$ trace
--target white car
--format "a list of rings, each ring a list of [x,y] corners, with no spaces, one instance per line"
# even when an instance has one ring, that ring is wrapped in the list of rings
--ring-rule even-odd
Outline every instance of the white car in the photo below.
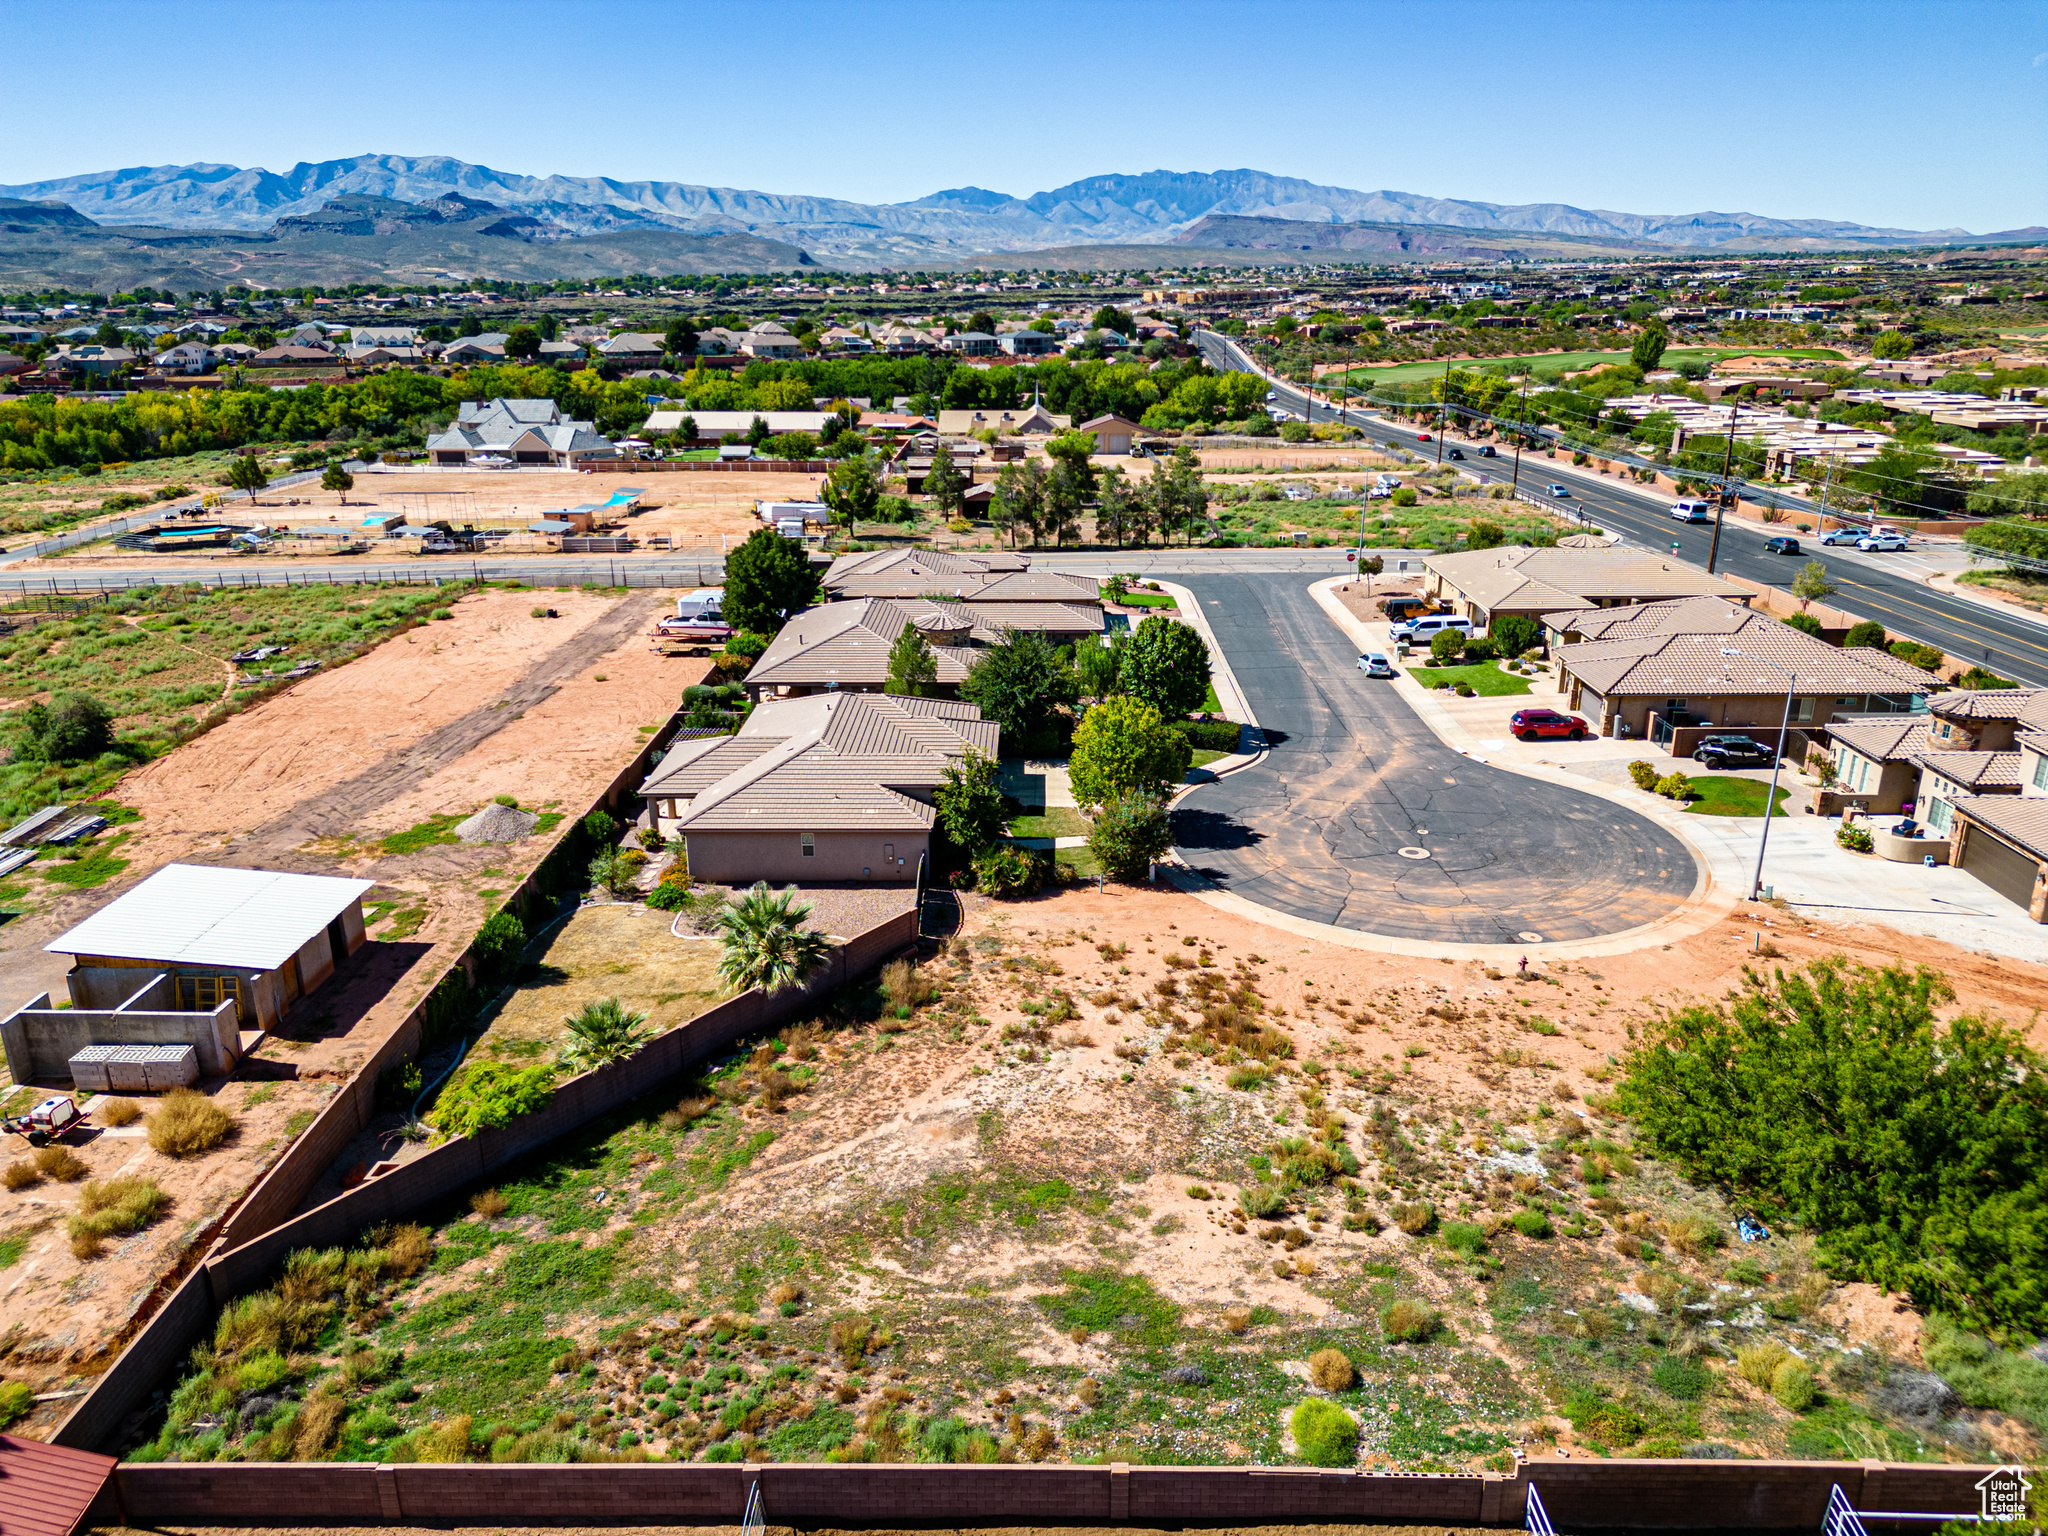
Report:
[[[1397,674],[1385,654],[1374,652],[1360,654],[1358,661],[1359,669],[1366,672],[1370,678],[1393,678]]]
[[[1886,531],[1867,534],[1856,540],[1856,547],[1860,550],[1871,552],[1888,552],[1904,550],[1909,547],[1909,541],[1903,534]]]
[[[1550,484],[1547,488],[1548,495],[1556,499],[1569,499],[1571,494],[1566,487],[1560,484]]]
[[[1272,402],[1278,400],[1277,390],[1269,390],[1266,394],[1265,398],[1268,402]]]

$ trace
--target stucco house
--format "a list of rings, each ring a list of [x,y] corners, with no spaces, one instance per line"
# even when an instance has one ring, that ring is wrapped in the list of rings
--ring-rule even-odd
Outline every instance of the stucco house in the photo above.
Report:
[[[610,440],[597,433],[591,423],[567,419],[552,399],[498,399],[487,402],[462,401],[455,422],[445,431],[430,438],[426,446],[431,461],[438,465],[459,465],[486,458],[506,459],[518,464],[569,466],[591,459],[612,457],[615,452]]]
[[[993,606],[921,598],[896,601],[873,598],[826,604],[790,618],[748,673],[742,685],[757,700],[835,691],[881,693],[887,680],[888,652],[908,624],[921,631],[933,651],[939,691],[952,695],[983,648],[1000,642],[1007,630],[1037,630],[1058,645],[1102,632],[1100,607],[1048,602],[1022,602]]]

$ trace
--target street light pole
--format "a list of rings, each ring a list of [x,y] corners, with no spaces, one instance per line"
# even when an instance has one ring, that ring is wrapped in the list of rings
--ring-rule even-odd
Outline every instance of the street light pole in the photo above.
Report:
[[[1779,780],[1789,728],[1790,713],[1797,675],[1759,657],[1747,658],[1786,677],[1787,685],[1780,730],[1763,820],[1763,826],[1749,900],[1756,900],[1762,888],[1762,873],[1772,815],[1775,811]],[[1744,656],[1742,651],[1723,647],[1720,654],[1731,657]]]

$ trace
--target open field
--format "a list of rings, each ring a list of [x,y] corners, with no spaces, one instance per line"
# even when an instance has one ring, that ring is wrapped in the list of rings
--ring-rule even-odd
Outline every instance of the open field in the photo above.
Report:
[[[373,939],[224,1082],[201,1085],[243,1123],[227,1146],[187,1163],[156,1156],[129,1131],[103,1133],[78,1149],[93,1176],[155,1177],[172,1202],[167,1213],[90,1261],[71,1255],[60,1219],[76,1207],[76,1188],[60,1182],[0,1193],[0,1286],[14,1343],[7,1370],[44,1390],[96,1369],[169,1264],[273,1159],[414,1004],[448,946],[459,947],[553,841],[543,834],[512,845],[462,845],[444,828],[503,793],[545,814],[542,832],[584,809],[638,751],[706,663],[660,659],[644,635],[655,599],[598,592],[487,591],[447,602],[450,616],[398,634],[347,665],[321,671],[132,772],[111,787],[128,818],[100,838],[97,889],[40,875],[67,865],[47,857],[19,872],[4,894],[17,915],[0,928],[0,965],[10,1009],[42,989],[61,996],[68,959],[42,950],[50,939],[162,864],[184,859],[375,879],[367,909]],[[160,631],[198,655],[191,665],[222,676],[218,655],[243,643],[246,624],[329,625],[353,602],[382,603],[376,590],[317,588],[228,593],[191,606],[204,622]],[[259,597],[292,601],[255,614],[232,606]],[[530,618],[538,596],[561,617]],[[30,632],[66,651],[46,627]]]
[[[214,487],[234,456],[223,449],[179,457],[107,466],[97,475],[82,475],[69,471],[0,479],[0,541],[12,543],[18,536],[53,532],[99,516],[108,497],[126,494],[154,501],[157,491],[180,487],[195,493]],[[115,509],[132,514],[144,508]]]
[[[1738,983],[1758,923],[1734,918],[1682,944],[1529,975],[1328,948],[1219,914],[1181,894],[1121,888],[1000,905],[969,897],[966,929],[900,993],[924,997],[904,1020],[872,989],[519,1165],[474,1200],[423,1213],[433,1256],[417,1279],[389,1267],[413,1239],[385,1237],[385,1277],[339,1311],[308,1313],[303,1356],[266,1357],[259,1327],[231,1329],[130,1454],[190,1458],[509,1459],[1298,1461],[1290,1410],[1312,1397],[1337,1402],[1360,1421],[1359,1462],[1421,1471],[1509,1466],[1513,1456],[1628,1452],[2014,1460],[2037,1453],[2022,1420],[1916,1399],[1919,1319],[1867,1286],[1833,1284],[1800,1233],[1736,1243],[1728,1205],[1637,1150],[1602,1100],[1630,1031],[1660,1008]],[[2045,978],[2032,968],[1930,946],[1966,1005],[2024,1019]],[[1893,936],[1773,914],[1769,931],[1787,966],[1830,952],[1889,962]],[[1821,1389],[1810,1405],[1788,1409],[1746,1378],[1735,1352],[1777,1346],[1805,1356]]]

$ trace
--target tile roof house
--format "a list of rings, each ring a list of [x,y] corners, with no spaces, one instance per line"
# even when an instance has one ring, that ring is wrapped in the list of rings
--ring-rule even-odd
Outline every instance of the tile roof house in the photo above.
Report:
[[[1002,435],[1047,435],[1071,430],[1073,417],[1051,412],[1035,401],[1032,405],[1008,409],[985,408],[939,411],[938,430],[943,436],[964,437],[985,429],[992,429]]]
[[[2025,793],[2018,795],[1980,795],[1959,797],[1951,803],[1955,832],[1951,846],[1951,862],[2026,910],[2035,923],[2048,922],[2048,793]]]
[[[443,346],[440,355],[441,362],[454,364],[478,364],[501,363],[506,360],[504,345],[508,338],[506,333],[485,333],[474,336],[459,337]]]
[[[955,600],[981,606],[1052,602],[1099,607],[1099,583],[1097,578],[1031,570],[1028,556],[1000,551],[970,554],[916,549],[875,551],[839,556],[823,576],[823,589],[836,601],[865,598],[914,599],[933,593],[949,593]]]
[[[1928,718],[1920,713],[1831,723],[1829,730],[1829,755],[1836,772],[1835,788],[1840,801],[1872,814],[1898,813],[1908,801],[1916,800],[1920,771],[1917,759],[1932,748]]]
[[[750,329],[738,337],[735,349],[744,355],[766,359],[796,359],[804,356],[804,347],[786,328],[770,320]]]
[[[1482,549],[1425,557],[1426,591],[1480,625],[1510,613],[1533,617],[1552,612],[1606,608],[1697,596],[1747,602],[1746,589],[1656,554],[1604,545]]]
[[[728,883],[869,881],[906,882],[914,879],[934,824],[933,796],[947,768],[973,751],[994,757],[1000,729],[974,706],[957,700],[838,692],[762,702],[735,735],[704,738],[676,745],[640,786],[664,834],[684,836],[692,878]]]
[[[1794,677],[1790,713],[1793,725],[1825,725],[1840,715],[1910,711],[1941,684],[1927,673],[1875,648],[1836,648],[1761,614],[1727,603],[1696,601],[1640,604],[1619,623],[1602,623],[1613,615],[1586,615],[1570,610],[1542,615],[1547,630],[1563,635],[1585,626],[1596,633],[1552,648],[1558,691],[1569,695],[1569,708],[1599,717],[1600,734],[1683,744],[1672,730],[1695,727],[1777,732],[1784,718],[1788,672]]]
[[[596,344],[593,350],[594,359],[603,364],[630,367],[647,367],[659,364],[666,354],[665,342],[661,336],[650,333],[622,332]]]
[[[830,691],[880,693],[887,680],[888,652],[908,624],[922,631],[935,654],[937,687],[948,696],[959,687],[980,648],[998,643],[1007,629],[1037,630],[1059,643],[1102,632],[1100,606],[1041,602],[1017,602],[994,606],[915,599],[866,599],[825,604],[789,619],[748,673],[743,684],[754,699],[799,696]]]
[[[598,434],[590,423],[566,419],[552,399],[496,399],[489,402],[463,402],[451,427],[429,439],[426,447],[432,463],[444,465],[466,464],[481,459],[506,459],[518,464],[571,465],[588,459],[610,457],[614,452],[610,440]]]
[[[821,433],[828,413],[821,410],[788,410],[782,411],[665,409],[652,412],[641,429],[648,434],[676,432],[687,417],[695,422],[697,440],[706,441],[745,436],[757,418],[763,421],[771,433],[807,432],[816,435]]]

